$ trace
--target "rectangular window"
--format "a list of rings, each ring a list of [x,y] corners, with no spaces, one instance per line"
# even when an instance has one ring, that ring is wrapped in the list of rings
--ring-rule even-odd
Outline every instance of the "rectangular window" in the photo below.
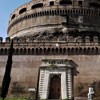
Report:
[[[78,5],[81,6],[83,5],[83,1],[85,0],[76,0],[78,1]]]
[[[78,5],[81,6],[82,6],[82,1],[78,1]]]
[[[54,5],[54,1],[51,1],[50,4],[50,6],[53,6]]]

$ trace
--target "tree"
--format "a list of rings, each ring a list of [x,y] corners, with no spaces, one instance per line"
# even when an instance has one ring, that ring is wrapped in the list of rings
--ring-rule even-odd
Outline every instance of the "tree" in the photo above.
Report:
[[[4,78],[3,78],[1,90],[1,98],[4,100],[4,99],[6,96],[8,92],[9,85],[11,80],[11,76],[10,75],[12,66],[12,62],[13,48],[13,41],[12,39],[11,43],[8,55],[8,58],[5,70]]]

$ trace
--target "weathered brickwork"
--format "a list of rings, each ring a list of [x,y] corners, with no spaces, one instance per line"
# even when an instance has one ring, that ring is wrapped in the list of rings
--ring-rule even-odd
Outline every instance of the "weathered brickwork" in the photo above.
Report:
[[[74,61],[77,65],[77,71],[79,72],[75,72],[78,74],[75,77],[75,91],[77,91],[77,87],[81,84],[88,86],[90,84],[97,81],[100,81],[99,77],[100,73],[99,71],[100,61],[99,63],[100,55],[99,57],[100,53],[99,46],[96,47],[94,46],[93,45],[91,49],[90,47],[92,46],[87,46],[82,45],[78,47],[79,46],[66,46],[65,43],[61,45],[59,42],[59,47],[56,47],[56,43],[51,43],[49,46],[49,43],[48,43],[44,45],[41,43],[32,43],[20,44],[14,43],[14,52],[13,59],[12,72],[11,76],[12,78],[11,83],[11,87],[13,83],[16,82],[20,84],[21,87],[22,85],[25,89],[26,91],[29,87],[33,87],[36,88],[37,86],[38,74],[39,66],[41,65],[42,61],[42,59],[66,59]],[[2,79],[4,74],[4,69],[6,65],[8,51],[10,45],[8,40],[8,44],[6,40],[6,42],[4,45],[2,42],[0,49],[0,72],[0,84],[2,83]],[[82,49],[80,52],[80,48]],[[38,48],[40,47],[41,49]]]

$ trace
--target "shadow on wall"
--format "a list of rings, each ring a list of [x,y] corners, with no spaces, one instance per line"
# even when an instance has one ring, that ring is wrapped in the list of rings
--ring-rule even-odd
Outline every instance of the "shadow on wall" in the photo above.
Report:
[[[83,97],[87,97],[88,89],[90,85],[89,83],[81,83],[77,84],[77,87],[75,87],[75,96]],[[91,83],[93,87],[94,91],[94,97],[100,97],[100,81],[95,81]]]
[[[11,94],[15,97],[21,97],[25,96],[25,95],[27,92],[25,88],[26,87],[21,86],[20,83],[16,82],[13,82],[11,88]]]
[[[77,71],[77,69],[78,65],[72,60],[69,60],[70,65],[73,66],[74,66],[73,71],[73,75],[76,76],[80,73]]]

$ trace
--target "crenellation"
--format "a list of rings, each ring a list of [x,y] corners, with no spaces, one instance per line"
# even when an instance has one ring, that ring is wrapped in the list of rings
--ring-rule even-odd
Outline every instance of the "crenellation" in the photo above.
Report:
[[[6,41],[5,39],[6,43],[10,43],[10,37],[6,37]]]
[[[1,36],[0,39],[0,45],[3,41],[3,38]]]
[[[77,42],[79,43],[74,43],[74,46],[73,43],[67,43],[66,46],[64,42],[60,43],[58,42],[59,47],[55,47],[56,45],[56,43],[52,42],[54,43],[47,42],[44,44],[45,43],[35,42],[23,42],[25,41],[18,42],[17,37],[14,41],[13,39],[14,43],[14,55],[45,55],[43,54],[48,55],[65,55],[63,54],[67,55],[65,54],[72,55],[89,55],[87,54],[91,55],[90,54],[94,55],[96,54],[100,55],[99,45],[96,44],[98,43],[89,43],[89,42],[82,44],[84,43]],[[10,46],[10,42],[6,42],[2,44],[0,48],[0,55],[7,55],[8,49]]]

